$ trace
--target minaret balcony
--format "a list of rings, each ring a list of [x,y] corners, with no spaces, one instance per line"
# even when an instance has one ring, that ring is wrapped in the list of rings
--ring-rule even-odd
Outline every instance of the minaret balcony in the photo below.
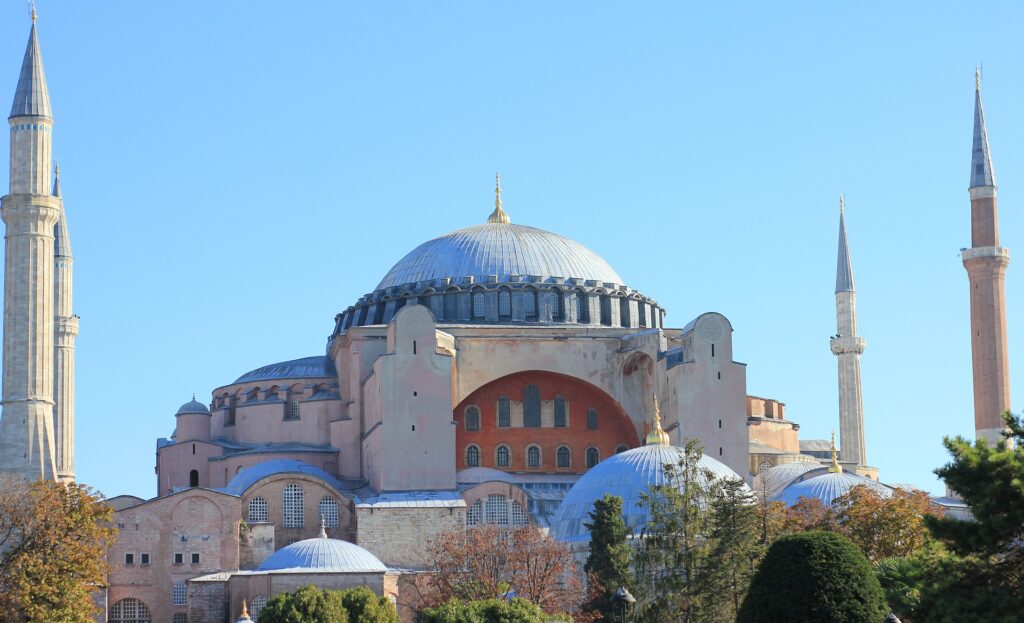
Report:
[[[963,249],[961,252],[961,258],[964,263],[977,258],[997,258],[1004,259],[1008,262],[1010,258],[1010,253],[1008,249],[1000,247],[986,246],[988,247],[978,247]]]
[[[830,341],[831,350],[834,355],[840,355],[853,353],[859,355],[865,351],[867,342],[865,338],[854,336],[841,336],[837,337],[833,337]]]

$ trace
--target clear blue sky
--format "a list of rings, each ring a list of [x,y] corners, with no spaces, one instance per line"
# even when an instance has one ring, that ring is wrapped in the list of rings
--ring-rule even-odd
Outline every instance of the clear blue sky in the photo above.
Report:
[[[703,311],[720,311],[734,323],[735,357],[748,364],[748,393],[782,399],[804,438],[823,438],[837,425],[836,365],[827,340],[835,332],[834,289],[838,194],[845,191],[862,335],[869,340],[862,371],[869,459],[885,480],[942,490],[930,471],[946,461],[941,436],[973,432],[967,281],[957,250],[969,244],[968,182],[975,62],[983,62],[986,109],[1000,193],[1002,244],[1024,255],[1024,92],[1020,3],[904,3],[298,2],[76,2],[40,1],[39,31],[56,122],[55,143],[76,259],[76,311],[82,318],[77,354],[77,473],[106,494],[155,495],[155,438],[171,435],[177,406],[265,363],[322,353],[334,316],[372,288],[395,261],[425,239],[483,220],[492,208],[493,171],[503,172],[505,205],[513,220],[571,236],[603,255],[632,286],[660,301],[678,328]],[[0,106],[12,99],[30,23],[23,0],[0,4]],[[1014,262],[1006,277],[1013,395],[1024,401],[1024,266]]]

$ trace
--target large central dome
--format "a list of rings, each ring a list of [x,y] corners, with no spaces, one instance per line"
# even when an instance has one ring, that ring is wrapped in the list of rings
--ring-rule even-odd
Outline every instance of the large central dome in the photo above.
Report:
[[[423,243],[395,264],[379,284],[377,290],[447,277],[459,279],[468,276],[498,276],[498,282],[505,281],[513,275],[572,278],[608,283],[623,284],[623,280],[603,258],[577,242],[554,233],[527,226],[503,223],[488,223],[454,231]]]

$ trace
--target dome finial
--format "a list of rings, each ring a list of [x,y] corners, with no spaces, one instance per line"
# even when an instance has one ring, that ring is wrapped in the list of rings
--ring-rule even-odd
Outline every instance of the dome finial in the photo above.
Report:
[[[661,423],[659,402],[656,394],[653,396],[654,402],[652,427],[645,440],[646,445],[670,445],[669,435],[663,429]]]
[[[495,209],[488,218],[486,222],[493,224],[493,223],[508,224],[510,223],[510,219],[507,213],[502,209],[501,196],[500,173],[496,171],[495,204]]]
[[[36,8],[35,1],[33,0],[31,4],[31,15],[32,23],[35,24],[37,19],[37,12]]]
[[[250,616],[248,611],[247,600],[243,598],[242,610],[241,615],[242,620],[250,620]]]
[[[839,463],[837,457],[838,452],[835,441],[835,433],[833,429],[831,437],[831,462],[828,468],[829,473],[843,473],[843,468]]]
[[[328,537],[326,533],[326,524],[324,514],[320,514],[320,523],[318,537],[320,538],[327,539]]]

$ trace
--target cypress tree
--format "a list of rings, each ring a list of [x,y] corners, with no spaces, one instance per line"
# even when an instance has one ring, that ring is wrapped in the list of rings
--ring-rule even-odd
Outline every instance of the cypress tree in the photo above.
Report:
[[[594,507],[589,515],[591,523],[584,524],[590,532],[590,552],[585,565],[588,581],[600,584],[591,588],[594,596],[588,606],[589,611],[601,613],[605,620],[616,621],[619,615],[611,598],[618,587],[632,588],[632,573],[630,567],[630,549],[627,539],[628,535],[622,515],[622,498],[606,494],[603,498],[594,502]]]

